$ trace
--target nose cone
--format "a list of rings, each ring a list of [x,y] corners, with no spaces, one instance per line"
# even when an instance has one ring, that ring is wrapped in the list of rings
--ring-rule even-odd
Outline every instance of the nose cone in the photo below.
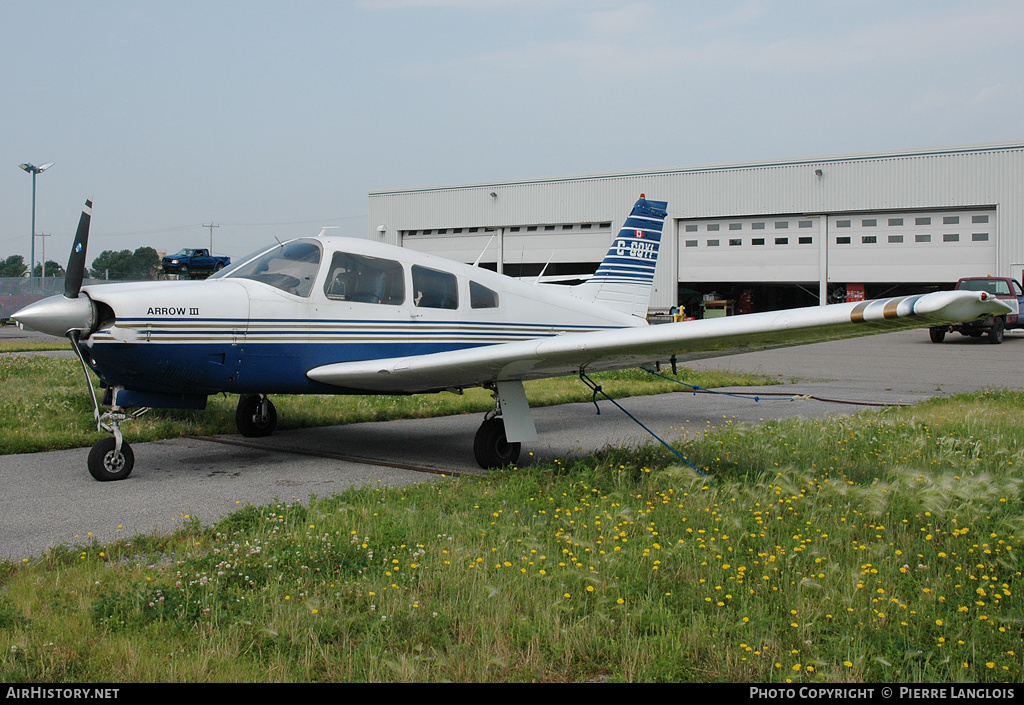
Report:
[[[70,330],[78,330],[86,333],[91,332],[94,325],[95,309],[91,300],[85,294],[73,299],[58,294],[33,303],[16,312],[11,316],[20,326],[58,337],[65,337]]]

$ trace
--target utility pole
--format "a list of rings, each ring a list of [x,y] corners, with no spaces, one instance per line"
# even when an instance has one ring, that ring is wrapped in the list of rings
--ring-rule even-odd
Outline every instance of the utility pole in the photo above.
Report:
[[[219,225],[210,223],[212,224],[203,224],[202,227],[210,229],[210,248],[209,248],[211,256],[213,255],[213,229],[220,227]]]
[[[45,238],[50,236],[51,234],[38,233],[35,237],[43,238],[42,243],[42,255],[41,278],[45,280],[45,268],[46,264],[45,249]],[[32,273],[34,276],[34,266],[33,264]]]

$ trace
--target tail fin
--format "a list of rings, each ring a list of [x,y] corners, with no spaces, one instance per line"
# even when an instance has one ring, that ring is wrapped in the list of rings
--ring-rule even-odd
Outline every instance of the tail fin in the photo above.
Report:
[[[614,310],[646,318],[664,222],[667,212],[667,202],[647,200],[642,193],[595,273],[587,282],[571,288],[573,293],[580,298],[604,305]]]

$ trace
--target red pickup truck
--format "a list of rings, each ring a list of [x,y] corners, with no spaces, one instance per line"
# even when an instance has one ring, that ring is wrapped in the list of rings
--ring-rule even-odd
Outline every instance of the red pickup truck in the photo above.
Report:
[[[1024,290],[1019,282],[1013,279],[1004,277],[966,277],[959,280],[955,288],[959,290],[979,291],[987,293],[1003,301],[1011,307],[1012,312],[1005,315],[948,326],[930,328],[930,338],[933,343],[942,343],[946,333],[955,331],[970,337],[978,337],[987,332],[989,342],[995,344],[1002,343],[1005,330],[1015,328],[1024,328],[1024,316],[1020,316],[1020,310],[1024,303]]]

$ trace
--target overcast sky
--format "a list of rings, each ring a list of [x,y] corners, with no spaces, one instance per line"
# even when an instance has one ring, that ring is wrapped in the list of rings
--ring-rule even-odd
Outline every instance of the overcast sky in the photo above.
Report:
[[[38,178],[37,232],[47,233],[46,258],[66,262],[79,211],[86,195],[95,199],[90,261],[103,250],[148,246],[167,251],[209,243],[204,223],[216,223],[215,250],[238,257],[273,239],[318,233],[320,225],[340,225],[343,233],[365,237],[368,190],[1024,140],[1024,4],[1018,0],[929,1],[871,0],[623,1],[611,0],[373,0],[306,2],[0,0],[0,256],[30,253],[31,179],[18,164],[56,162]]]

